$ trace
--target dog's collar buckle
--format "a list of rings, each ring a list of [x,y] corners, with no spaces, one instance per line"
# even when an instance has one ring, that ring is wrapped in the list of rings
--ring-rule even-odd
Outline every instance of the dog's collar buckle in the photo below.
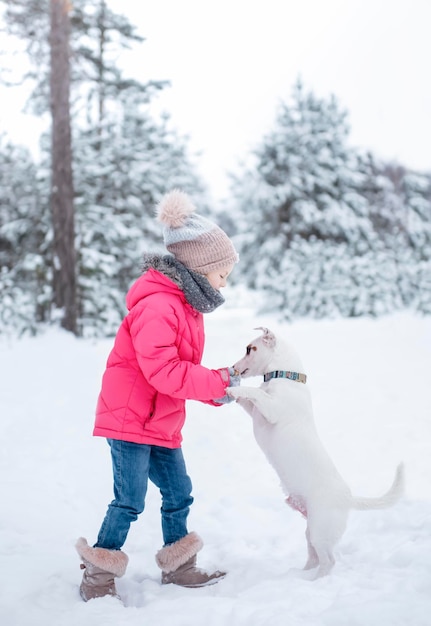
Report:
[[[270,380],[274,378],[283,378],[288,379],[305,384],[307,377],[305,374],[296,372],[277,370],[279,371],[274,371],[264,374],[264,382],[268,382]]]

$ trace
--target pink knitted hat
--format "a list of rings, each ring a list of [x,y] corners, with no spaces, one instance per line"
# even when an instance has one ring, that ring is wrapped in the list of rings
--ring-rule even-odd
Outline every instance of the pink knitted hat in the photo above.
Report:
[[[156,208],[158,220],[164,224],[163,232],[165,245],[169,252],[189,269],[204,275],[218,269],[238,262],[238,255],[230,239],[222,229],[210,220],[196,213],[194,205],[190,197],[182,191],[175,189],[164,196]]]

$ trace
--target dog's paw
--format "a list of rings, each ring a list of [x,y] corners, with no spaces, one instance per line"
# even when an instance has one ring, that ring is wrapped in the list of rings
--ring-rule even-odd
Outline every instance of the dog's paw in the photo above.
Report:
[[[314,581],[316,578],[316,570],[306,570],[298,568],[289,568],[287,574],[288,578],[305,580],[306,581]]]
[[[228,387],[225,389],[226,395],[227,395],[232,398],[236,399],[240,397],[241,397],[241,388],[239,387]]]

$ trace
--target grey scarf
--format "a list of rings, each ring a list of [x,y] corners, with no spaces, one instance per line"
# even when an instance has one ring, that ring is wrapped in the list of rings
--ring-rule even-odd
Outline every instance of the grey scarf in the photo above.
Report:
[[[152,267],[165,275],[176,283],[183,292],[187,301],[193,308],[202,313],[208,313],[213,311],[226,301],[219,291],[212,287],[206,277],[189,269],[180,262],[174,256],[168,255],[163,256],[155,255],[149,255],[144,258],[144,271]]]

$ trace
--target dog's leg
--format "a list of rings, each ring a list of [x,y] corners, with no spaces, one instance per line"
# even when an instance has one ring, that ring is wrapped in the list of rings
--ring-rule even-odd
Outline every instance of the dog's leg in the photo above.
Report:
[[[335,563],[335,559],[333,555],[332,550],[328,547],[324,547],[318,551],[319,567],[316,574],[315,579],[323,577],[329,574],[333,567]]]
[[[307,539],[317,554],[319,568],[318,569],[315,578],[319,578],[328,575],[332,569],[335,563],[333,552],[334,547],[343,534],[347,523],[348,510],[342,507],[334,508],[326,508],[321,501],[319,507],[308,508],[308,534]]]
[[[319,559],[317,553],[310,540],[310,534],[309,529],[307,524],[306,532],[306,536],[308,552],[308,558],[306,563],[303,569],[308,570],[316,568],[319,564]]]
[[[256,407],[262,415],[269,423],[274,424],[279,420],[279,407],[277,412],[277,407],[273,397],[260,388],[248,387],[230,387],[226,389],[228,395],[236,399],[246,399]]]
[[[323,577],[329,574],[335,564],[335,560],[333,555],[332,548],[329,543],[317,541],[313,542],[310,536],[309,528],[307,527],[306,535],[308,548],[308,559],[306,565],[304,566],[304,570],[309,570],[318,567],[318,569],[313,579],[315,579]]]
[[[253,415],[254,405],[252,401],[245,398],[238,398],[237,401],[240,406],[252,417],[253,417]]]

